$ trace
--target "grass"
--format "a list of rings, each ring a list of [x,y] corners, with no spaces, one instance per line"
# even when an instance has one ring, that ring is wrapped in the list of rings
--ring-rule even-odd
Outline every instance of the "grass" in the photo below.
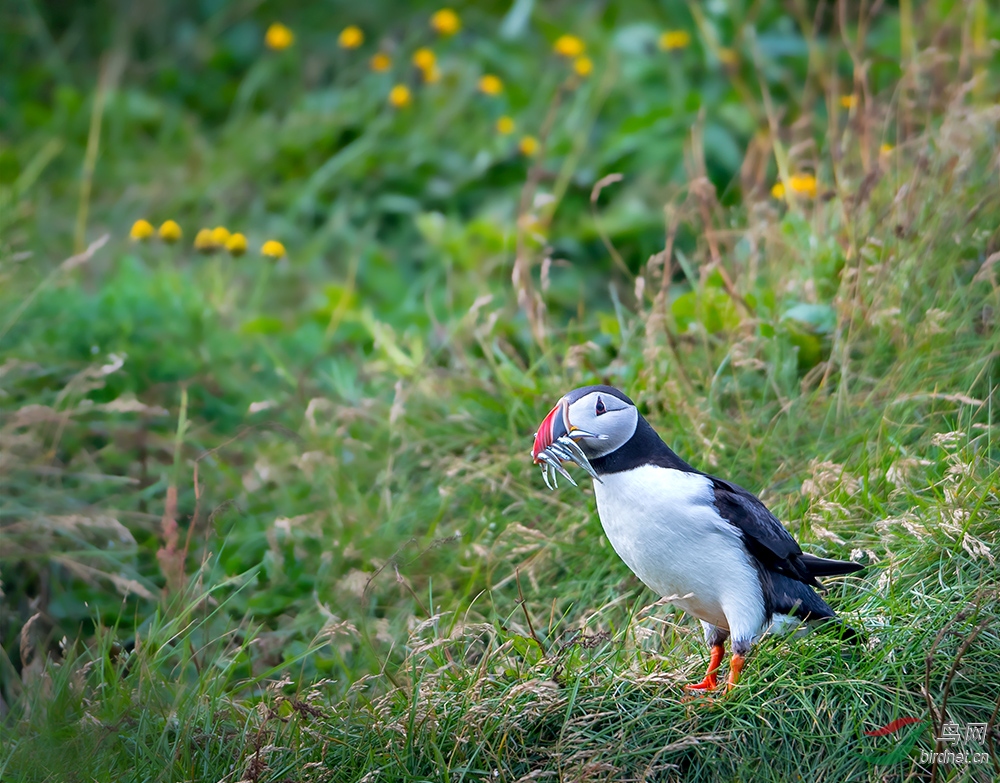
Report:
[[[265,58],[258,49],[268,19],[227,4],[206,20],[183,8],[161,30],[127,18],[100,67],[91,16],[64,20],[31,3],[18,18],[36,36],[24,45],[5,120],[0,225],[0,577],[0,780],[27,780],[991,780],[1000,774],[996,728],[1000,693],[997,273],[1000,248],[995,54],[985,48],[1000,19],[975,3],[956,21],[947,4],[901,5],[865,22],[783,17],[777,4],[720,16],[629,17],[624,10],[532,11],[529,24],[482,9],[463,12],[464,38],[427,41],[426,8],[406,9],[406,32],[389,30],[396,66],[387,76],[365,70],[382,30],[371,19],[315,20],[307,8],[288,10],[296,46]],[[810,553],[863,561],[863,572],[830,582],[828,600],[867,640],[855,647],[828,633],[762,641],[729,698],[683,700],[681,684],[701,676],[707,659],[699,627],[643,588],[606,543],[588,486],[547,492],[526,454],[535,425],[566,389],[597,380],[623,387],[682,457],[758,492]],[[196,227],[222,225],[289,248],[282,261],[190,251]],[[587,81],[566,82],[545,47],[565,30],[582,34],[598,67]],[[187,234],[179,245],[127,241],[135,218],[178,219]],[[363,21],[370,49],[328,52],[319,33]],[[405,56],[431,41],[446,85],[422,85]],[[864,733],[902,717],[920,718],[914,744]],[[653,53],[659,29],[689,28],[695,44],[675,53]],[[987,739],[939,743],[947,723],[988,725]],[[948,748],[987,755],[973,764],[931,764],[920,755]],[[414,106],[393,113],[383,98],[397,79],[414,88]],[[496,70],[505,83],[500,99],[475,95],[478,75]],[[538,135],[543,151],[530,160],[515,152],[521,131]],[[519,132],[508,139],[493,131],[501,112],[515,117]],[[734,45],[738,64],[722,68],[715,49]],[[815,197],[792,186],[805,172],[814,177]],[[780,180],[790,198],[778,201],[768,191]]]

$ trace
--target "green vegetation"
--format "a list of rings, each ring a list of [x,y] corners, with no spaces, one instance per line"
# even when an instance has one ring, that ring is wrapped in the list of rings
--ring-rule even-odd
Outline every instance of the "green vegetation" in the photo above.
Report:
[[[994,780],[1000,773],[997,726],[1000,701],[1000,444],[1000,172],[1000,13],[984,0],[886,5],[801,3],[483,4],[458,9],[456,33],[427,4],[161,3],[140,8],[17,0],[0,14],[0,581],[0,781],[681,780]],[[853,647],[826,633],[763,641],[730,697],[684,700],[680,684],[700,676],[707,658],[699,627],[641,587],[603,538],[589,485],[549,493],[527,455],[535,425],[565,390],[600,380],[625,388],[678,453],[759,493],[809,552],[865,562],[864,572],[831,582],[828,600],[868,641]],[[247,238],[246,255],[195,251],[196,232],[222,226]],[[864,734],[905,716],[922,720],[913,751],[894,753],[912,727],[882,738]],[[179,224],[179,242],[128,238],[138,219]],[[987,739],[936,743],[945,723],[988,724]],[[934,747],[987,755],[974,765],[920,762]]]

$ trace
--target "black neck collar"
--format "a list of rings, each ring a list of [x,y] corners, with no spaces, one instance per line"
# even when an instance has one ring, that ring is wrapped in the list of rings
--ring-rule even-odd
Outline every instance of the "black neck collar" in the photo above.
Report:
[[[675,454],[664,442],[643,417],[639,415],[635,432],[629,440],[615,451],[598,458],[591,459],[590,464],[599,475],[622,472],[646,465],[651,465],[688,472],[698,473],[698,471]]]

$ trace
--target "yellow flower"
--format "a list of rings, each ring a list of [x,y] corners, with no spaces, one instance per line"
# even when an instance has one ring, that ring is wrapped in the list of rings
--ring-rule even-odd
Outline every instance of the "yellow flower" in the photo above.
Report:
[[[410,89],[401,83],[393,86],[389,93],[388,100],[393,107],[400,108],[404,107],[410,104],[412,99]]]
[[[667,30],[659,37],[659,48],[662,50],[673,50],[685,48],[691,44],[691,36],[686,30]]]
[[[265,45],[272,50],[279,51],[283,50],[291,46],[294,42],[294,34],[288,27],[280,23],[275,22],[270,25],[267,30],[265,36]]]
[[[734,49],[726,47],[721,47],[718,51],[718,57],[721,63],[728,66],[735,66],[738,62],[738,57],[737,53]]]
[[[340,33],[338,39],[339,46],[344,49],[355,49],[361,46],[364,41],[364,33],[359,27],[352,25],[343,29]]]
[[[793,193],[810,198],[816,198],[818,190],[818,184],[815,176],[808,173],[798,173],[790,176],[788,182],[789,187]],[[772,187],[771,192],[772,196],[778,199],[783,199],[786,195],[786,191],[783,183],[779,182]]]
[[[434,66],[421,72],[422,74],[423,81],[428,84],[437,83],[441,77],[441,71],[435,64]]]
[[[134,241],[143,241],[149,238],[154,234],[155,230],[151,223],[144,219],[139,219],[134,222],[130,231],[130,238]]]
[[[198,252],[209,253],[216,249],[218,245],[214,240],[212,230],[207,228],[202,228],[197,233],[194,240],[194,247]]]
[[[172,243],[176,242],[182,238],[183,233],[179,225],[174,220],[166,220],[159,228],[158,233],[161,240],[168,243]]]
[[[416,50],[413,55],[412,60],[413,65],[422,71],[426,71],[435,67],[436,63],[436,58],[433,51],[425,47]]]
[[[894,146],[887,143],[883,143],[880,147],[880,155],[887,155],[894,150]]]
[[[221,248],[224,247],[230,237],[230,233],[228,229],[222,226],[219,226],[211,231],[211,235],[214,246]]]
[[[497,120],[496,127],[497,132],[502,135],[508,135],[514,132],[515,128],[515,122],[510,116],[504,115]]]
[[[530,157],[536,155],[539,149],[539,142],[535,137],[528,135],[521,137],[521,139],[518,146],[521,153],[526,156]]]
[[[370,66],[373,72],[385,72],[389,70],[391,66],[391,59],[386,53],[378,52],[370,59]]]
[[[431,17],[430,22],[431,27],[439,34],[445,36],[450,36],[456,34],[461,28],[461,22],[456,12],[449,8],[443,8],[434,13]]]
[[[818,190],[816,176],[806,173],[792,175],[789,180],[789,184],[793,191],[800,195],[804,195],[810,198],[815,198]]]
[[[585,43],[579,38],[569,34],[564,34],[554,42],[553,49],[557,55],[568,58],[576,58],[581,56],[585,50]]]
[[[491,74],[485,74],[480,79],[478,85],[480,91],[484,94],[494,96],[500,94],[503,90],[503,84],[500,78]]]
[[[228,239],[225,244],[225,248],[232,256],[237,257],[243,255],[247,250],[248,245],[246,237],[240,233],[233,233]],[[281,255],[284,255],[284,249],[279,243],[273,242],[281,248]]]
[[[268,240],[263,245],[261,249],[262,255],[274,259],[279,259],[285,256],[286,252],[285,248],[281,242],[274,240]]]
[[[580,56],[575,59],[573,65],[574,70],[579,76],[584,77],[588,76],[593,71],[593,62],[588,56]]]
[[[853,93],[848,95],[841,95],[839,100],[841,108],[850,109],[856,105],[857,99]]]

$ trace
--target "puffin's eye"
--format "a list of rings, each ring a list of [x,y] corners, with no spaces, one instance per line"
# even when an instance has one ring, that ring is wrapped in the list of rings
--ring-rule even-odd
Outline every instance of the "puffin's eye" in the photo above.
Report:
[[[595,415],[599,416],[607,412],[605,405],[601,397],[598,397],[595,408]]]

